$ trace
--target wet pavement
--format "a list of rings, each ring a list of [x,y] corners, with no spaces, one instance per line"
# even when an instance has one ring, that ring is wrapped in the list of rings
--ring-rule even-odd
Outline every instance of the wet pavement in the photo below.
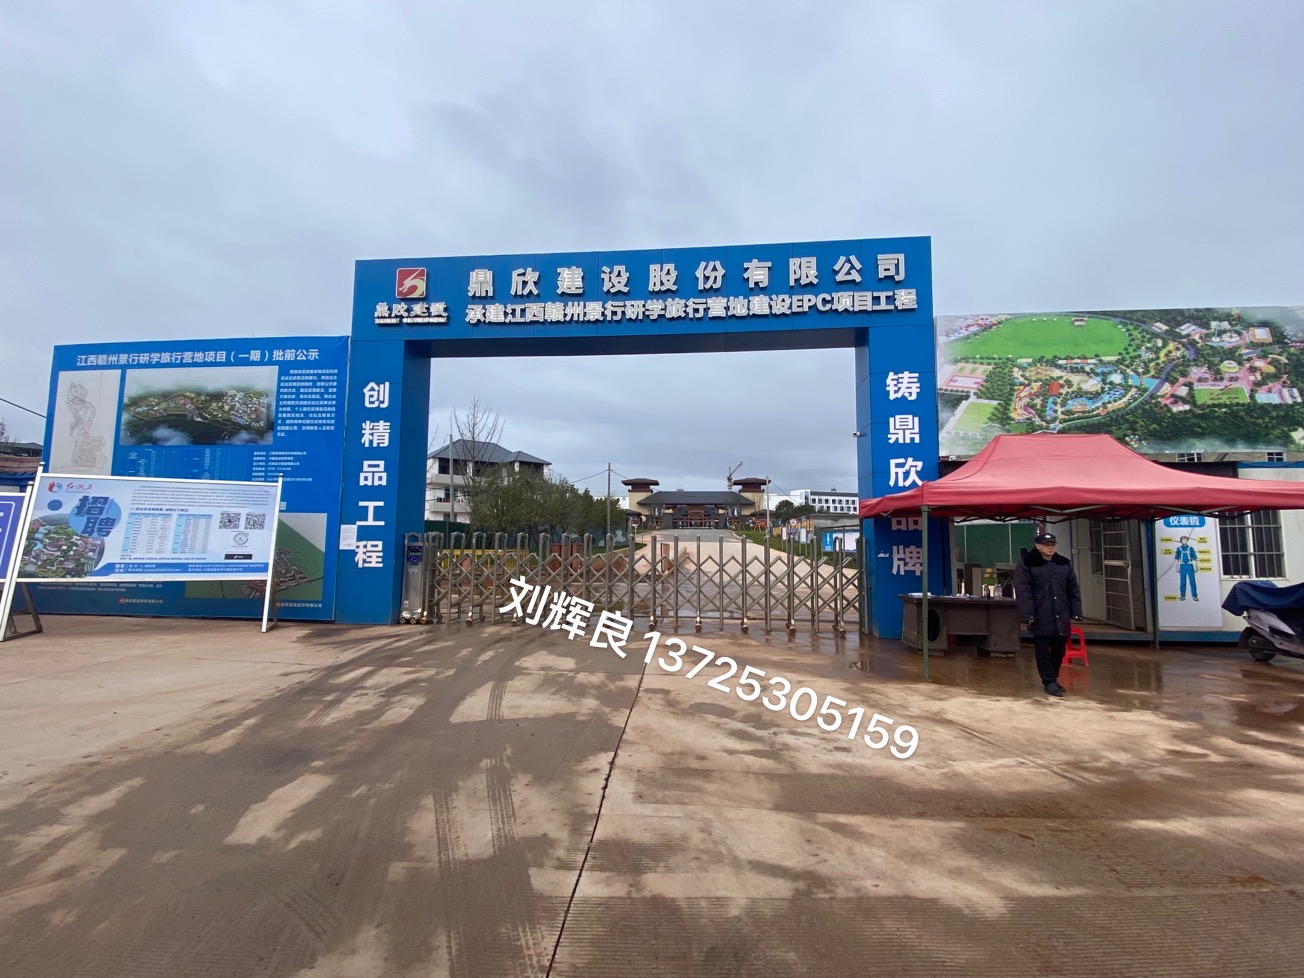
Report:
[[[1089,666],[1065,667],[1063,701],[1042,694],[1031,657],[931,656],[925,684],[921,657],[897,643],[708,631],[681,639],[736,662],[685,674],[704,657],[687,650],[676,674],[657,665],[678,650],[664,637],[645,672],[641,638],[625,657],[531,626],[364,628],[285,625],[264,636],[250,623],[49,617],[46,634],[0,645],[0,976],[145,975],[922,975],[1299,975],[1304,963],[1304,661],[1253,662],[1230,646],[1182,650],[1092,643]],[[862,734],[874,713],[917,728],[918,747],[904,760],[906,734],[875,751]],[[792,684],[778,711],[779,681],[753,702],[739,696],[748,665]],[[832,695],[839,722],[796,720]]]

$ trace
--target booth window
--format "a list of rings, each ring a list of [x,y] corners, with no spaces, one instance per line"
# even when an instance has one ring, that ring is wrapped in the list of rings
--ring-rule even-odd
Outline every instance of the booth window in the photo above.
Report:
[[[1103,576],[1104,570],[1104,549],[1103,538],[1104,528],[1102,522],[1098,520],[1090,520],[1089,525],[1089,543],[1090,571],[1093,576]]]
[[[1285,565],[1279,512],[1275,511],[1260,511],[1241,516],[1220,519],[1219,524],[1222,559],[1222,573],[1224,577],[1260,579],[1285,577]]]

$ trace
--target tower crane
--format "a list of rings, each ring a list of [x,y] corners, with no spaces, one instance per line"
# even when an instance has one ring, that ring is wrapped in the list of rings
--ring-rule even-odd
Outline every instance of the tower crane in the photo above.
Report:
[[[733,485],[733,475],[741,468],[744,463],[740,461],[737,465],[730,469],[726,478],[726,490],[731,492]]]

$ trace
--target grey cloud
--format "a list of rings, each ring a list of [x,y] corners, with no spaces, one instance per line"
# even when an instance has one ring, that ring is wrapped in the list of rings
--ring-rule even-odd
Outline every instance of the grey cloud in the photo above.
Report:
[[[1304,255],[1304,73],[1298,55],[1304,12],[1295,2],[786,4],[439,3],[141,3],[8,5],[0,19],[0,169],[0,396],[44,410],[51,344],[104,340],[348,332],[355,258],[660,247],[908,234],[932,235],[937,312],[1239,304],[1298,304]],[[456,361],[436,364],[432,415],[479,396],[504,414],[504,443],[551,459],[575,480],[613,465],[684,487],[715,486],[735,463],[784,487],[854,488],[853,357],[839,350],[724,356]],[[42,438],[40,422],[6,407],[0,413],[21,438]]]

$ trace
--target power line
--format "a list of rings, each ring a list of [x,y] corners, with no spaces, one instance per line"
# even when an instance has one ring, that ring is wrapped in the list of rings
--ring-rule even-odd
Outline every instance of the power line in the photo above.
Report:
[[[24,406],[0,397],[0,402],[13,406],[36,416],[44,420],[47,419],[45,415]]]

